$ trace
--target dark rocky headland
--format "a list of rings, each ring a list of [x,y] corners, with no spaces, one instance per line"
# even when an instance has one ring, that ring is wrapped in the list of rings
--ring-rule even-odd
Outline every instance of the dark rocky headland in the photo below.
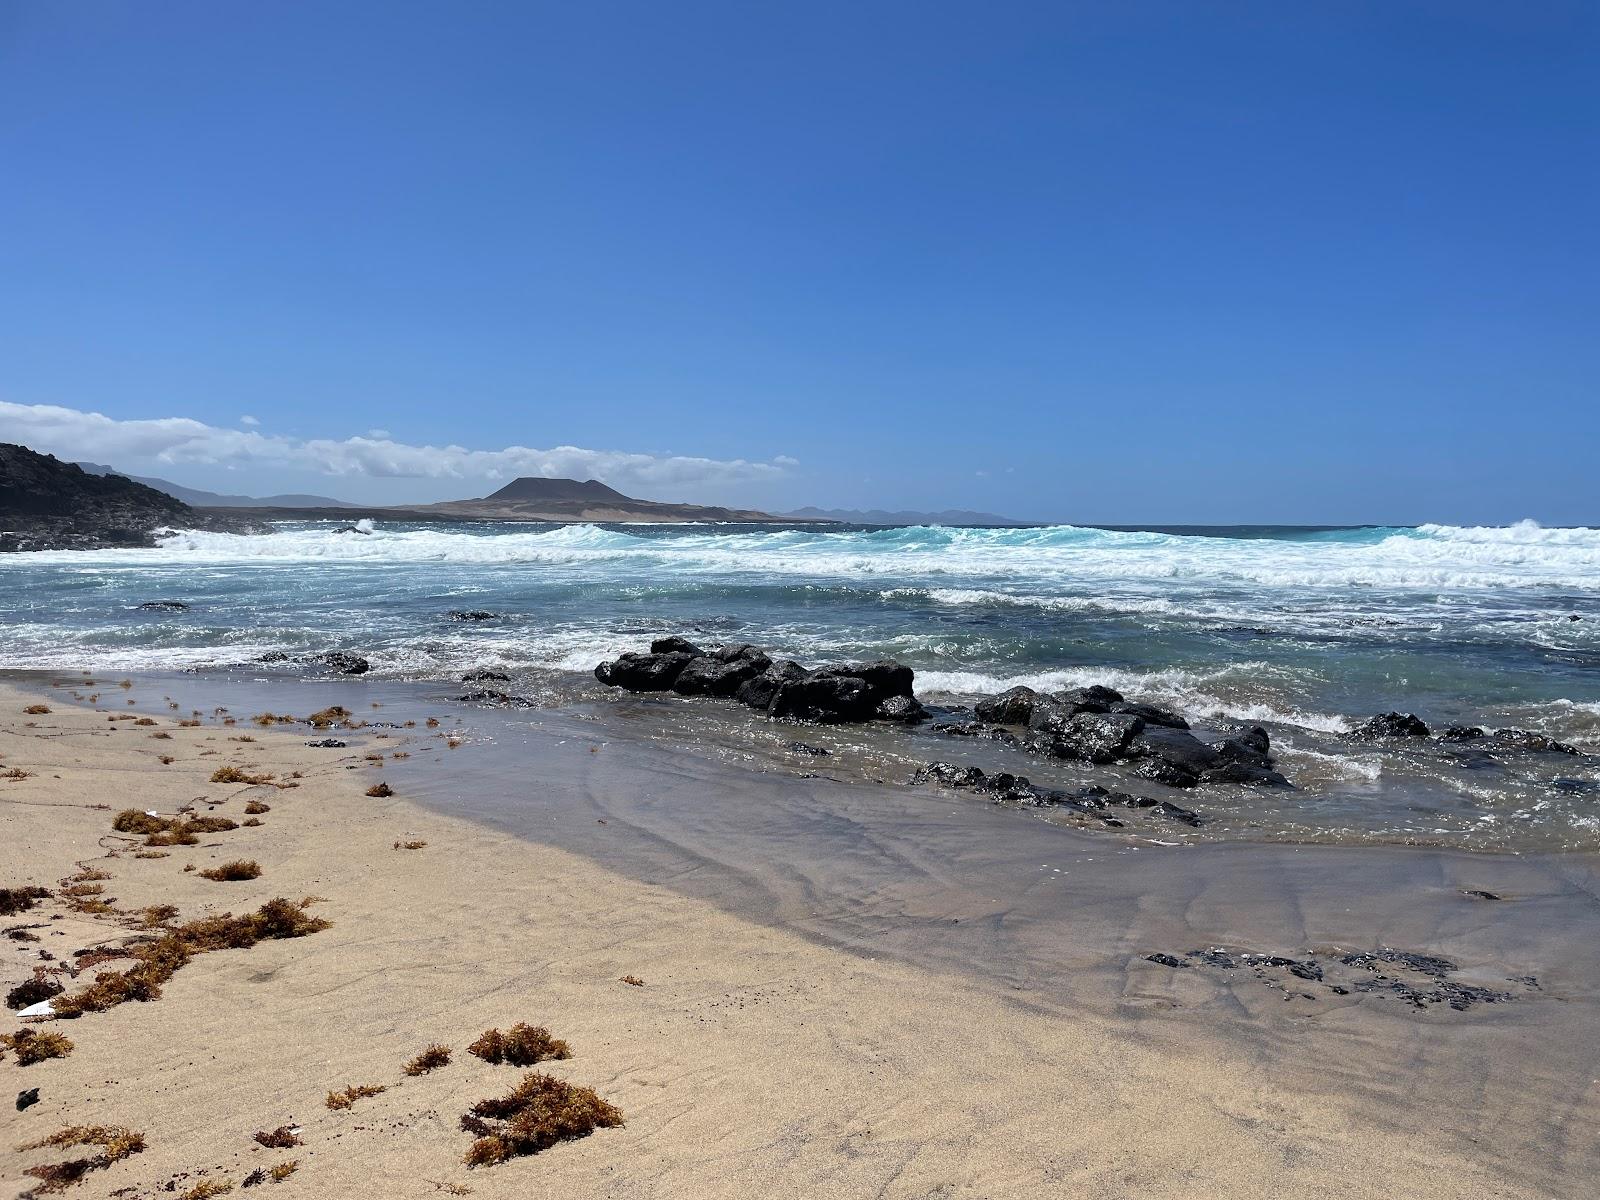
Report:
[[[0,443],[0,552],[70,549],[75,550],[154,546],[157,529],[177,526],[242,532],[247,526],[236,518],[199,512],[180,500],[120,475],[93,475],[76,466],[16,444]]]

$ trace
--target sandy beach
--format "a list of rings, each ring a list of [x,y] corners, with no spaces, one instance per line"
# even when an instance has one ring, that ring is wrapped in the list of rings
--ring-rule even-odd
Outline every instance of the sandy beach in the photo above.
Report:
[[[1595,1092],[1564,1096],[1567,1109],[1506,1123],[1505,1143],[1413,1136],[1417,1119],[1444,1130],[1457,1095],[1401,1121],[1373,1091],[1341,1095],[1286,1085],[1254,1049],[1196,1026],[1180,1041],[1089,1006],[1065,1014],[952,974],[840,949],[600,867],[591,859],[419,806],[405,795],[367,796],[404,754],[457,762],[474,747],[446,748],[451,725],[379,731],[255,726],[244,712],[183,727],[191,699],[145,726],[124,717],[167,707],[160,695],[99,680],[97,705],[64,704],[61,689],[0,687],[0,803],[0,885],[53,892],[3,925],[38,940],[0,940],[4,987],[141,935],[124,913],[173,904],[178,922],[305,896],[329,928],[298,938],[197,955],[152,1000],[34,1026],[69,1036],[71,1054],[24,1066],[0,1061],[6,1092],[0,1178],[9,1195],[39,1183],[24,1171],[75,1152],[15,1149],[73,1125],[123,1125],[143,1133],[145,1147],[67,1189],[82,1197],[181,1195],[211,1180],[217,1187],[294,1159],[283,1196],[828,1196],[1255,1197],[1309,1188],[1357,1197],[1581,1196]],[[526,1021],[570,1042],[572,1057],[537,1068],[595,1091],[622,1111],[626,1123],[504,1164],[468,1169],[459,1118],[475,1101],[507,1092],[525,1072],[465,1053],[482,1031]],[[249,802],[268,805],[258,825],[209,834],[157,856],[110,825],[122,808],[244,819]],[[102,873],[107,914],[73,913],[60,888],[87,870]],[[431,1042],[453,1048],[450,1065],[413,1078],[402,1067]],[[199,872],[237,858],[259,863],[259,878],[219,883]],[[338,1112],[324,1105],[328,1092],[360,1084],[387,1089]],[[267,1150],[253,1133],[299,1126],[299,1147]],[[273,780],[255,785],[210,782],[227,765]],[[1530,1127],[1549,1134],[1542,1161],[1517,1141]],[[38,1087],[38,1103],[13,1111],[11,1093]],[[1476,1104],[1499,1104],[1500,1091],[1486,1080]],[[347,749],[307,747],[330,731]],[[64,981],[69,997],[95,975]]]

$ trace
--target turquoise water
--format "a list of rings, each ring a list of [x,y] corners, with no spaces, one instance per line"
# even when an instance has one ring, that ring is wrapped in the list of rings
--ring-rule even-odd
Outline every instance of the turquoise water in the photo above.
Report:
[[[270,651],[356,650],[373,664],[366,688],[387,680],[436,684],[433,696],[459,695],[461,674],[487,666],[513,677],[504,687],[547,705],[603,705],[636,735],[690,744],[788,771],[787,734],[736,705],[707,701],[638,701],[597,685],[594,663],[673,631],[703,642],[750,641],[810,663],[889,655],[914,666],[922,699],[951,707],[1019,682],[1046,689],[1107,682],[1133,698],[1176,708],[1204,731],[1224,732],[1238,721],[1266,723],[1293,792],[1217,786],[1167,797],[1206,815],[1199,837],[1427,842],[1481,849],[1600,848],[1600,757],[1541,754],[1483,761],[1435,743],[1357,746],[1338,736],[1377,710],[1413,710],[1434,726],[1455,722],[1533,729],[1600,751],[1600,531],[1541,527],[1143,530],[679,526],[375,525],[358,534],[333,523],[294,523],[256,537],[176,531],[157,550],[0,555],[0,667],[152,674],[193,671],[239,681],[308,670],[255,662]],[[1091,782],[1149,794],[1153,785],[919,730],[812,732],[835,747],[830,773],[902,781],[931,758],[961,759],[1065,787]],[[141,601],[184,600],[188,612],[142,611]],[[452,621],[449,610],[487,610],[489,621]]]
[[[758,642],[807,661],[889,654],[917,667],[921,693],[959,698],[1020,682],[1053,687],[1097,681],[1198,711],[1337,729],[1380,708],[1412,709],[1428,719],[1515,723],[1578,739],[1600,731],[1600,532],[1584,529],[1418,527],[1299,530],[1117,531],[1065,526],[1019,529],[666,526],[384,525],[361,536],[327,523],[286,525],[268,536],[176,532],[158,550],[28,554],[0,557],[0,666],[124,670],[227,665],[277,650],[354,648],[383,676],[448,680],[473,667],[495,666],[550,687],[583,683],[594,662],[669,630]],[[182,598],[193,611],[168,615],[138,610],[141,600]],[[448,609],[489,609],[496,620],[470,624],[447,620]]]

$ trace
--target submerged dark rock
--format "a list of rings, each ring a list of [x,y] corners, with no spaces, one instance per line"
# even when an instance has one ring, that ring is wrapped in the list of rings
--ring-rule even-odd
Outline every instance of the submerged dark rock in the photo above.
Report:
[[[1512,992],[1459,983],[1447,978],[1459,968],[1452,961],[1435,956],[1384,948],[1374,952],[1340,953],[1313,952],[1302,957],[1232,950],[1214,946],[1186,952],[1182,957],[1164,951],[1145,955],[1145,960],[1169,967],[1200,966],[1226,971],[1244,971],[1264,985],[1283,993],[1286,998],[1318,999],[1314,993],[1304,990],[1307,984],[1319,985],[1329,997],[1345,997],[1354,994],[1373,994],[1400,999],[1416,1011],[1441,1004],[1459,1012],[1481,1003],[1503,1003],[1519,998]],[[1532,991],[1539,990],[1538,980],[1530,976],[1512,976],[1506,980]]]
[[[1413,737],[1429,737],[1429,728],[1422,720],[1413,714],[1391,711],[1373,716],[1353,730],[1344,735],[1350,741],[1369,741],[1392,738]]]
[[[1507,728],[1493,731],[1492,740],[1496,746],[1515,750],[1576,755],[1580,752],[1573,746],[1560,742],[1541,734],[1514,728]]]
[[[786,748],[791,752],[815,756],[828,756],[832,753],[829,749],[812,745],[797,740],[789,742]]]
[[[480,689],[456,697],[457,702],[489,704],[501,707],[522,708],[536,707],[536,702],[524,697],[492,689]]]
[[[191,606],[185,602],[177,600],[156,600],[143,602],[138,605],[138,609],[148,611],[185,612],[190,611]]]
[[[1155,798],[1111,791],[1094,784],[1074,790],[1051,789],[1035,785],[1026,777],[1005,773],[988,775],[976,766],[934,762],[918,770],[912,778],[911,784],[938,783],[952,788],[976,791],[996,801],[1042,807],[1047,806],[1065,808],[1094,816],[1108,825],[1121,826],[1122,822],[1108,815],[1105,811],[1110,806],[1147,810],[1157,815],[1192,826],[1201,825],[1199,814]]]
[[[445,615],[447,619],[457,622],[482,622],[497,619],[499,614],[483,610],[450,610]]]
[[[1448,742],[1462,742],[1480,740],[1487,736],[1487,732],[1482,727],[1453,724],[1444,728],[1438,735],[1440,740]]]
[[[487,669],[483,669],[465,673],[460,679],[460,682],[467,683],[510,682],[510,676],[498,671]]]
[[[322,666],[341,674],[365,674],[371,669],[367,659],[353,652],[337,651],[297,655],[282,651],[273,651],[259,657],[256,661],[263,664],[296,663]]]
[[[1241,761],[1225,761],[1216,766],[1208,769],[1201,775],[1204,781],[1210,783],[1233,783],[1248,786],[1293,787],[1290,781],[1278,771],[1269,767]]]

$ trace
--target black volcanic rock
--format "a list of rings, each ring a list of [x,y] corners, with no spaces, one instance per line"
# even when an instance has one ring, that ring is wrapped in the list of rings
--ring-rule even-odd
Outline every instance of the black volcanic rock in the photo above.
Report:
[[[1130,702],[1113,702],[1112,711],[1116,713],[1135,715],[1141,718],[1145,724],[1185,730],[1190,728],[1188,721],[1180,715],[1153,705]]]
[[[654,654],[671,653],[684,653],[698,657],[706,652],[688,639],[675,635],[656,639],[651,643],[650,652]]]
[[[156,528],[177,525],[196,527],[210,523],[181,501],[119,475],[91,475],[80,468],[16,444],[0,443],[0,551],[152,546]]]
[[[184,602],[176,600],[158,600],[144,602],[138,605],[139,610],[156,611],[185,612],[190,610],[190,605]]]
[[[836,668],[810,673],[799,679],[780,686],[767,710],[773,718],[833,724],[864,722],[872,717],[880,699],[862,676],[846,674]]]
[[[696,656],[681,652],[639,654],[630,652],[620,655],[617,659],[600,663],[594,670],[595,676],[601,683],[634,691],[661,691],[670,689],[678,676]]]
[[[450,610],[445,615],[448,620],[459,622],[479,622],[493,620],[497,618],[499,614],[483,610]]]
[[[765,671],[743,684],[736,693],[736,698],[742,703],[763,711],[768,709],[781,687],[804,677],[805,669],[799,664],[791,660],[782,660],[771,664]]]
[[[764,667],[760,660],[745,658],[723,661],[711,655],[701,655],[692,659],[681,671],[671,685],[674,692],[684,696],[699,695],[719,697],[733,697],[745,683],[762,672]]]
[[[979,720],[987,723],[1025,726],[1029,723],[1037,697],[1034,689],[1024,686],[1016,686],[998,694],[987,697],[976,704],[973,711]]]
[[[1419,718],[1412,714],[1391,711],[1373,716],[1344,736],[1351,741],[1370,741],[1389,738],[1410,737],[1428,737],[1430,732],[1428,726]]]

